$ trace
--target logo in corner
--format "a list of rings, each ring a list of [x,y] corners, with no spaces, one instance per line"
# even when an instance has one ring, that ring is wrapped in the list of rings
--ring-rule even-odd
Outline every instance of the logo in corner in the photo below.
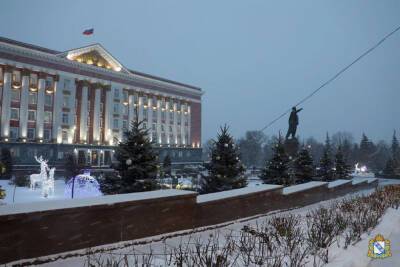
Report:
[[[381,259],[392,256],[391,255],[391,251],[390,240],[384,238],[382,235],[378,234],[372,239],[370,239],[368,249],[368,257],[376,259]]]

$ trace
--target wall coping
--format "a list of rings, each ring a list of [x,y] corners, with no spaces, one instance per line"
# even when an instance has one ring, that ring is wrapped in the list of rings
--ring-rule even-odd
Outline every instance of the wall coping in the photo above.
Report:
[[[295,193],[302,191],[308,190],[312,189],[316,187],[327,187],[328,183],[329,182],[323,182],[314,181],[310,182],[286,187],[283,189],[283,194],[286,195],[292,194]]]
[[[196,198],[197,193],[192,191],[187,191],[172,189],[165,190],[160,190],[145,192],[111,195],[67,200],[63,199],[59,200],[55,200],[41,201],[29,203],[17,203],[0,206],[0,215],[7,215],[40,212],[45,212],[49,210],[69,209],[82,207],[106,205],[112,205],[124,202],[136,202],[158,200],[161,198],[171,199],[190,197]]]
[[[229,198],[233,198],[242,196],[246,196],[252,194],[269,191],[275,190],[283,188],[283,186],[279,185],[264,184],[258,186],[252,187],[248,187],[219,192],[212,193],[200,195],[197,196],[197,203],[204,203],[214,201],[216,201]]]
[[[330,182],[329,181],[328,188],[332,188],[337,187],[342,185],[351,183],[353,181],[349,180],[339,179],[340,180],[336,180],[334,181]]]

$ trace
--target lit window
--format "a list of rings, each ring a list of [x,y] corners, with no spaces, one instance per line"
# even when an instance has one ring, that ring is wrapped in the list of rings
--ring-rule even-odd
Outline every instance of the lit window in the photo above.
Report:
[[[68,113],[63,113],[62,116],[62,123],[64,124],[68,124],[69,122],[69,118]]]
[[[114,129],[118,129],[119,127],[119,123],[118,119],[114,119],[113,122],[113,127]]]
[[[52,106],[52,95],[48,94],[46,94],[45,97],[45,106]]]
[[[35,128],[28,128],[27,134],[27,138],[30,140],[36,139],[35,138]]]
[[[9,117],[13,120],[19,120],[19,108],[11,108],[11,117]]]
[[[19,101],[20,99],[20,90],[16,89],[12,89],[11,92],[11,100],[14,101]]]
[[[46,111],[44,113],[44,122],[46,123],[50,123],[52,118],[52,112]]]
[[[49,129],[44,129],[44,140],[51,140],[51,130]]]
[[[28,121],[35,121],[36,119],[36,111],[34,110],[28,110]]]
[[[10,138],[13,139],[17,139],[19,135],[19,128],[15,127],[10,127]]]
[[[64,95],[63,98],[63,106],[64,108],[68,108],[69,106],[69,96],[68,95]]]
[[[37,104],[37,92],[29,92],[29,98],[28,100],[29,104]]]

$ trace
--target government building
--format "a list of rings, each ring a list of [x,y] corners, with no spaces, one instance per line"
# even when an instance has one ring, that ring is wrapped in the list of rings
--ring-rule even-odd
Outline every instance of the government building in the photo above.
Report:
[[[201,160],[201,97],[203,92],[200,88],[128,69],[99,44],[95,44],[62,52],[0,37],[0,108],[1,112],[0,135],[0,148],[10,147],[16,167],[21,169],[38,168],[33,155],[37,155],[49,159],[49,163],[62,167],[67,153],[74,153],[80,164],[96,168],[108,168],[112,162],[115,147],[123,138],[124,131],[129,128],[132,120],[138,119],[149,132],[149,137],[158,153],[160,161],[168,154],[174,164],[198,164]]]

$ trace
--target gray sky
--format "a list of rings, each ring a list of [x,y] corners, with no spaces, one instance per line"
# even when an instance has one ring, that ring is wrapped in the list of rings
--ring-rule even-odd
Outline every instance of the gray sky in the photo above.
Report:
[[[259,129],[294,104],[400,24],[400,1],[395,0],[375,1],[272,1],[258,0],[190,1],[186,0],[130,1],[54,1],[4,1],[0,10],[0,35],[58,50],[66,50],[96,42],[100,43],[126,66],[136,70],[202,87],[205,92],[203,99],[203,141],[215,135],[220,124],[228,123],[235,137],[240,137],[246,130]],[[312,135],[322,140],[327,130],[332,133],[341,130],[351,131],[358,141],[363,131],[371,138],[390,140],[394,128],[400,132],[400,31],[397,34],[306,103],[300,115],[299,133],[303,138]],[[269,135],[276,134],[280,129],[285,132],[287,128],[286,117],[265,132]],[[87,37],[81,34],[83,30],[92,27],[96,30],[93,36]]]

